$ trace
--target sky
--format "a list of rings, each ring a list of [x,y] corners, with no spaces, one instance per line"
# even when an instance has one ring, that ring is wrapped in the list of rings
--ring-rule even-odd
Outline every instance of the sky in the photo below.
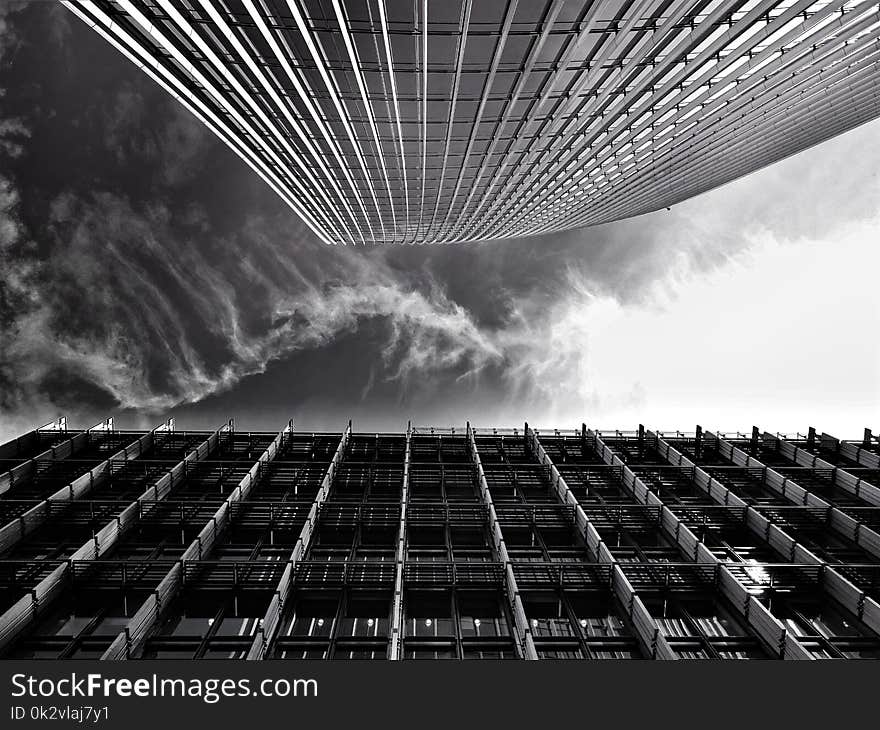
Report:
[[[63,414],[73,426],[87,427],[113,414],[119,427],[150,427],[173,415],[179,428],[212,428],[233,417],[238,429],[278,430],[292,417],[301,430],[339,430],[352,418],[356,431],[402,430],[408,421],[428,425],[575,427],[681,429],[804,431],[810,426],[844,437],[860,437],[864,426],[880,429],[880,300],[876,286],[880,247],[880,121],[875,121],[673,208],[619,222],[548,237],[438,246],[346,247],[321,244],[258,177],[161,89],[59,4],[11,1],[0,4],[0,442]]]

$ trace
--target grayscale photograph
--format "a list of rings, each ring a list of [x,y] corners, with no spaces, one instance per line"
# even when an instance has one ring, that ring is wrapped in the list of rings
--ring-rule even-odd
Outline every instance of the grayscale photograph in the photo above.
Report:
[[[880,659],[880,3],[858,0],[0,0],[0,660],[68,672],[73,659],[108,675],[93,691],[158,699],[189,680],[156,679],[162,660],[242,660],[215,664],[251,698],[245,667],[269,678],[252,692],[267,704],[302,703],[319,681],[340,700],[344,683],[316,660],[373,659],[368,681],[406,683],[442,664],[474,680],[500,672],[518,689],[557,672],[587,685],[596,660],[652,678],[665,660],[849,660]],[[27,704],[50,702],[30,668],[13,676],[11,720],[49,719]],[[94,699],[58,718],[102,725],[132,714]],[[418,659],[542,660],[549,674],[517,679],[517,662],[413,663]],[[207,700],[201,684],[195,709],[262,705],[250,699]],[[706,683],[737,662],[679,662],[700,667]],[[170,665],[192,678],[208,664]]]

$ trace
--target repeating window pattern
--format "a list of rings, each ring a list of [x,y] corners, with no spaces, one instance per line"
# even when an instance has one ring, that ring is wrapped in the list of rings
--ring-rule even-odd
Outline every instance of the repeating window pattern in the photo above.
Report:
[[[290,424],[277,434],[236,432],[231,422],[212,432],[181,432],[171,420],[150,431],[119,431],[109,420],[83,431],[70,430],[62,419],[0,446],[0,656],[21,658],[364,659],[880,659],[880,446],[870,429],[861,441],[843,441],[811,428],[806,434],[680,432],[570,430],[412,428],[400,433],[297,433]]]
[[[67,6],[161,85],[230,146],[327,243],[405,242],[424,243],[494,239],[554,232],[658,210],[736,178],[880,115],[878,92],[878,3],[855,0],[408,0],[65,0]]]

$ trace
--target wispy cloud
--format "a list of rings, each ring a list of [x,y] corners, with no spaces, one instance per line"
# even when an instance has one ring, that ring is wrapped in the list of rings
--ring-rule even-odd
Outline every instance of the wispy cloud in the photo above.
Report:
[[[355,331],[363,319],[387,318],[391,333],[381,353],[388,377],[400,379],[450,368],[476,370],[501,355],[493,341],[476,326],[465,309],[450,300],[438,285],[419,292],[394,275],[380,257],[343,254],[329,257],[323,245],[296,240],[302,233],[285,234],[267,221],[250,221],[245,235],[221,239],[176,220],[167,208],[156,206],[137,212],[127,201],[106,193],[85,201],[69,195],[55,201],[42,246],[38,250],[24,243],[25,231],[16,216],[16,198],[8,186],[2,227],[18,258],[0,274],[3,289],[20,301],[2,331],[3,366],[12,389],[6,391],[5,408],[22,407],[34,397],[65,399],[63,394],[45,392],[47,382],[57,386],[59,377],[80,380],[107,393],[120,408],[160,410],[220,392],[295,350],[323,347],[345,332]],[[303,263],[300,258],[323,255],[322,263]]]

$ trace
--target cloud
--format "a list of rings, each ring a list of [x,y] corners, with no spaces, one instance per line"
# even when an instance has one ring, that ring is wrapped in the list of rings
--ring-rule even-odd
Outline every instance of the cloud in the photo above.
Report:
[[[540,400],[534,411],[545,425],[575,425],[583,420],[600,427],[633,427],[641,421],[663,429],[690,428],[696,423],[720,429],[746,429],[754,423],[772,430],[804,431],[810,425],[854,436],[875,418],[880,404],[880,346],[868,334],[880,326],[880,308],[873,296],[873,274],[879,263],[880,209],[873,218],[840,224],[826,237],[790,242],[765,230],[755,235],[751,247],[711,273],[678,277],[675,290],[659,281],[648,303],[627,306],[612,298],[594,295],[575,279],[569,283],[575,294],[553,312],[553,326],[535,336],[537,346],[556,350],[553,359],[526,359],[512,377]]]
[[[217,239],[190,209],[181,221],[166,206],[154,205],[139,211],[121,197],[104,192],[86,200],[68,194],[54,201],[40,248],[25,245],[25,230],[16,215],[17,199],[8,186],[1,227],[18,257],[0,273],[0,287],[19,302],[8,309],[16,314],[0,329],[1,363],[8,384],[2,405],[7,410],[25,409],[35,400],[63,402],[66,393],[82,391],[82,385],[104,392],[113,405],[126,409],[159,411],[221,392],[295,350],[324,347],[345,332],[355,331],[363,319],[386,318],[390,334],[381,354],[388,378],[401,379],[452,368],[470,372],[501,356],[491,339],[476,326],[464,308],[449,300],[437,285],[420,292],[394,276],[380,257],[333,255],[319,243],[299,241],[308,235],[278,221],[250,220],[241,236]]]
[[[0,185],[0,239],[4,258],[0,287],[7,314],[0,329],[0,369],[5,385],[2,407],[7,414],[68,408],[123,409],[153,413],[221,394],[296,353],[329,349],[345,335],[358,335],[369,321],[385,323],[380,341],[363,339],[350,369],[364,399],[384,383],[418,404],[421,392],[442,381],[449,406],[477,410],[486,419],[513,424],[529,413],[533,422],[560,424],[584,419],[631,420],[644,413],[689,413],[688,381],[704,400],[728,377],[753,394],[766,379],[758,366],[746,370],[751,359],[785,362],[795,375],[771,367],[773,382],[788,377],[803,393],[811,391],[810,362],[784,357],[811,333],[811,323],[793,316],[776,335],[779,325],[760,322],[761,306],[787,308],[770,290],[777,279],[790,298],[809,298],[825,274],[838,281],[851,264],[872,271],[870,232],[878,230],[874,181],[867,175],[859,188],[843,187],[849,198],[845,219],[804,218],[798,227],[772,222],[783,184],[724,190],[725,207],[703,197],[673,211],[548,241],[515,241],[438,249],[343,250],[322,246],[286,215],[247,215],[233,232],[218,234],[198,204],[140,203],[106,192],[58,195],[37,238],[19,218],[19,195],[9,180]],[[854,371],[840,358],[819,358],[830,377],[841,378]],[[826,179],[814,176],[805,202],[824,194]],[[858,309],[863,284],[855,284],[847,307]],[[795,265],[801,256],[822,263],[807,269]],[[745,209],[753,215],[744,226],[734,224]],[[710,345],[724,352],[707,362]],[[827,310],[841,316],[836,301]],[[724,373],[735,362],[736,376]],[[861,362],[877,351],[867,348]]]

